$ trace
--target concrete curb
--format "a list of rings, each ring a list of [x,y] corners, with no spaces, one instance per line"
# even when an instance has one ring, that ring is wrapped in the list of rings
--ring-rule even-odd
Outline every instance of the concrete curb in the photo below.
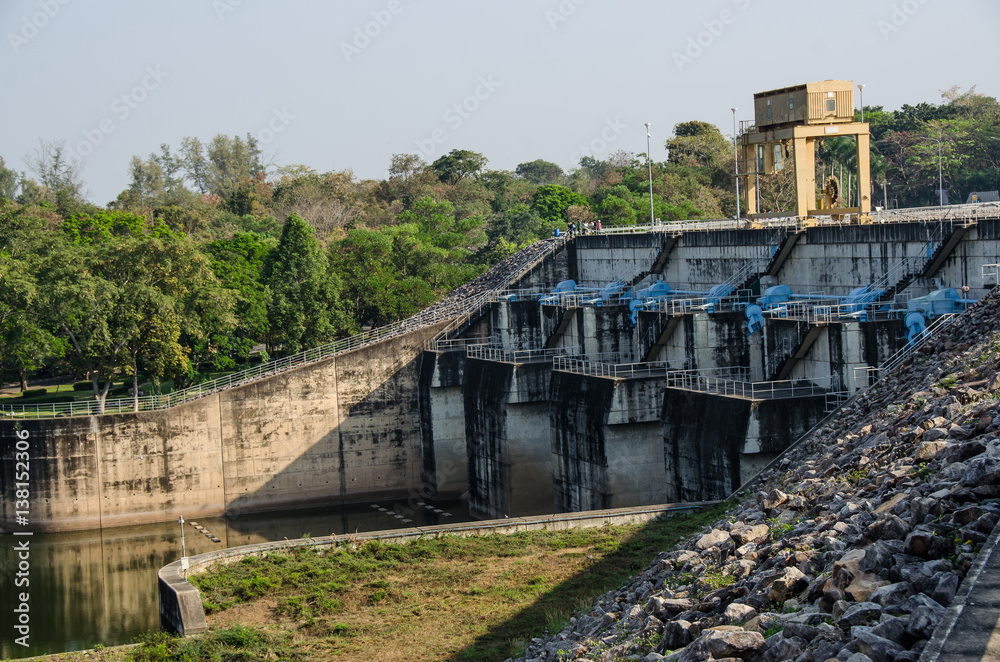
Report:
[[[980,550],[962,583],[961,588],[928,642],[921,654],[918,662],[937,662],[956,625],[983,570],[1000,542],[1000,524],[997,524]]]
[[[641,524],[662,516],[717,505],[719,501],[655,505],[638,508],[624,508],[454,524],[409,528],[325,537],[320,539],[311,538],[270,542],[241,546],[194,556],[188,559],[187,576],[202,572],[215,566],[236,562],[249,556],[262,556],[268,553],[304,547],[335,547],[345,545],[353,546],[375,540],[391,543],[401,543],[420,538],[448,535],[465,537],[492,534],[510,534],[519,532],[550,529],[595,528],[607,525]],[[209,629],[198,589],[186,579],[181,559],[160,568],[158,575],[160,621],[164,629],[183,634],[195,634]]]

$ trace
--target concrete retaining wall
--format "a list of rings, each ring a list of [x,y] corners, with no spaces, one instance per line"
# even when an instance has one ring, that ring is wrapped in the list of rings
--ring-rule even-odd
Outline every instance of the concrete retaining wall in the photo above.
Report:
[[[715,500],[697,503],[654,505],[636,509],[619,509],[577,513],[572,515],[548,515],[533,517],[505,519],[466,524],[457,524],[379,531],[318,539],[289,540],[237,547],[192,557],[188,561],[187,576],[203,572],[213,567],[236,562],[251,556],[261,556],[306,547],[320,549],[348,545],[354,546],[374,540],[390,543],[404,543],[421,537],[448,535],[464,537],[497,534],[507,534],[539,530],[560,530],[641,524],[660,517],[673,515],[715,505]],[[197,588],[185,579],[181,560],[162,567],[158,574],[159,604],[162,626],[168,630],[184,634],[193,634],[207,629],[205,614]]]
[[[35,530],[71,530],[173,520],[180,514],[193,517],[279,509],[312,503],[371,500],[419,491],[422,486],[420,427],[418,416],[419,365],[424,342],[438,331],[433,327],[388,340],[305,367],[166,410],[125,414],[0,422],[0,492],[14,494],[16,425],[30,433],[31,526]],[[13,499],[0,499],[0,528],[15,520]]]

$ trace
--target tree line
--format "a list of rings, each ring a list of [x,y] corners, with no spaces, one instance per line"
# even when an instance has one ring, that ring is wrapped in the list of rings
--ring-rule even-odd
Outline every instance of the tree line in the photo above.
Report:
[[[406,318],[528,244],[567,226],[601,219],[605,227],[643,223],[652,215],[664,221],[723,218],[736,214],[732,141],[708,122],[680,122],[664,145],[666,158],[652,161],[652,202],[645,155],[618,151],[603,159],[585,157],[570,172],[542,159],[519,164],[513,171],[491,169],[484,154],[456,149],[429,164],[413,153],[393,156],[384,180],[358,180],[351,171],[319,172],[304,165],[270,165],[253,136],[217,136],[205,143],[193,137],[128,163],[128,187],[103,207],[87,202],[79,164],[69,160],[62,143],[43,142],[24,159],[29,171],[18,173],[0,161],[0,367],[25,388],[30,374],[62,374],[88,380],[97,399],[107,398],[112,380],[130,379],[136,393],[142,381],[182,388],[213,374],[306,349],[367,328]],[[929,203],[936,185],[937,144],[925,138],[941,139],[947,188],[960,192],[998,188],[1000,163],[1000,107],[993,98],[950,90],[941,105],[923,104],[891,112],[868,106],[864,118],[872,124],[873,171],[902,207]],[[763,206],[787,207],[787,172],[762,182]],[[850,159],[850,150],[829,139],[819,150],[819,163],[831,168]]]

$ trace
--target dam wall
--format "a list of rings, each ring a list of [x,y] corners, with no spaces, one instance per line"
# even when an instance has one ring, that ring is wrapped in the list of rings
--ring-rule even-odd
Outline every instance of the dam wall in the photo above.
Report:
[[[421,432],[418,406],[421,358],[425,341],[441,329],[439,325],[387,340],[169,409],[135,413],[0,422],[0,492],[15,494],[17,430],[29,438],[30,528],[41,531],[107,527],[173,519],[280,509],[313,503],[347,502],[418,494],[422,487]],[[15,501],[6,497],[0,501],[0,526],[15,520]]]
[[[13,495],[17,475],[16,432],[30,438],[30,526],[38,530],[81,529],[204,516],[419,495],[449,499],[468,493],[472,510],[485,516],[515,516],[565,510],[627,506],[689,498],[718,498],[781,448],[829,402],[739,399],[667,388],[661,375],[614,375],[556,370],[548,353],[544,357],[468,358],[465,344],[512,352],[563,352],[612,372],[624,364],[655,364],[658,370],[744,370],[744,380],[826,380],[830,389],[852,392],[867,383],[867,373],[907,344],[900,316],[827,320],[766,317],[761,331],[748,336],[743,308],[754,295],[742,294],[742,307],[638,311],[635,323],[628,305],[612,299],[600,305],[544,304],[521,296],[519,288],[547,289],[566,279],[597,286],[620,278],[630,285],[664,279],[676,290],[701,292],[726,281],[749,292],[765,282],[789,284],[795,292],[841,295],[881,278],[901,302],[940,287],[970,287],[969,298],[983,296],[983,266],[1000,262],[1000,221],[986,220],[971,225],[956,222],[587,235],[571,239],[508,287],[512,288],[447,332],[454,348],[427,345],[447,325],[447,321],[160,411],[0,421],[0,491]],[[9,528],[16,518],[14,499],[0,499],[0,527]],[[726,428],[705,429],[701,417]]]

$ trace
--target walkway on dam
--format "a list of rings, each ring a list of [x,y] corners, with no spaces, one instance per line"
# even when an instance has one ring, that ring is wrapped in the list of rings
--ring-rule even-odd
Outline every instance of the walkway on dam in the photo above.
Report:
[[[1000,549],[1000,525],[998,525],[984,545],[965,579],[965,583],[920,658],[920,662],[987,662],[1000,661]]]

